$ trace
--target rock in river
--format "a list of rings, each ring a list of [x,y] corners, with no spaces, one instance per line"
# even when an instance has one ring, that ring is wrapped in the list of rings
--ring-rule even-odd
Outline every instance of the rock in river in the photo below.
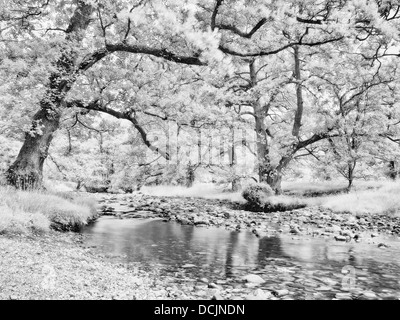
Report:
[[[282,290],[277,290],[273,291],[273,294],[276,296],[281,297],[289,294],[289,291],[286,289],[280,289]]]
[[[272,296],[272,294],[261,289],[258,289],[253,292],[245,297],[245,300],[267,300],[271,298]]]
[[[265,280],[259,276],[254,274],[251,274],[244,276],[242,279],[247,282],[251,283],[255,283],[260,284],[265,282]]]
[[[192,264],[186,264],[181,267],[183,268],[193,268],[197,266],[193,264]]]
[[[334,237],[336,241],[347,241],[347,237],[339,235],[337,235]]]

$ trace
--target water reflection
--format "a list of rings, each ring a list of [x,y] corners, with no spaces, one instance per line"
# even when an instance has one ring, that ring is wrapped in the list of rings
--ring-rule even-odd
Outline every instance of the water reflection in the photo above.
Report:
[[[364,272],[370,282],[375,282],[375,286],[382,287],[383,282],[388,289],[400,290],[399,283],[397,279],[400,275],[400,268],[398,258],[399,246],[398,242],[393,242],[390,248],[383,250],[373,245],[358,243],[342,243],[321,239],[312,239],[297,240],[289,236],[266,237],[259,239],[249,232],[232,232],[222,229],[185,226],[174,223],[166,223],[159,220],[122,220],[110,218],[102,218],[92,226],[88,227],[84,232],[90,236],[86,244],[90,246],[94,245],[106,253],[119,256],[125,262],[140,262],[152,268],[157,264],[173,270],[179,270],[184,264],[194,264],[197,268],[190,268],[186,271],[197,277],[202,277],[210,275],[217,275],[221,277],[233,277],[240,274],[262,270],[266,270],[271,273],[276,264],[309,272],[329,272],[333,274],[340,275],[342,268],[346,266],[352,266]]]

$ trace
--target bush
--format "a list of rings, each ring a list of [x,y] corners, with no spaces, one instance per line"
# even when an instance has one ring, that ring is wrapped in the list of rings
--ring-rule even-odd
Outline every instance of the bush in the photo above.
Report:
[[[272,189],[269,185],[258,183],[260,184],[254,184],[250,185],[243,190],[242,195],[245,200],[247,200],[250,205],[255,206],[261,206],[267,201],[268,197],[270,197],[274,195],[274,191]]]
[[[288,211],[306,207],[306,204],[295,198],[284,196],[275,196],[273,191],[271,187],[265,184],[254,184],[249,186],[243,191],[242,195],[247,201],[244,207],[245,210],[260,212],[271,212]]]

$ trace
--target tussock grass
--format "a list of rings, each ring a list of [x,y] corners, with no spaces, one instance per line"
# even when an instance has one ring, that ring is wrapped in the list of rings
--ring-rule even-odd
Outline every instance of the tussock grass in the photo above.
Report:
[[[306,196],[314,194],[325,194],[327,195],[346,190],[348,182],[342,179],[343,180],[327,181],[287,181],[282,183],[282,188],[284,192],[291,195]],[[353,185],[352,190],[357,191],[370,190],[382,188],[389,185],[393,184],[393,181],[383,180],[373,180],[369,181],[361,180],[356,180]]]
[[[33,232],[47,232],[50,228],[58,230],[77,230],[97,216],[94,200],[84,198],[78,195],[55,193],[17,191],[10,188],[0,187],[0,234],[11,233],[15,233],[19,234]]]
[[[358,189],[356,189],[348,194],[343,194],[304,200],[310,205],[318,205],[324,208],[330,209],[336,212],[349,212],[355,214],[391,214],[400,215],[400,182],[379,182],[376,184],[367,184]]]

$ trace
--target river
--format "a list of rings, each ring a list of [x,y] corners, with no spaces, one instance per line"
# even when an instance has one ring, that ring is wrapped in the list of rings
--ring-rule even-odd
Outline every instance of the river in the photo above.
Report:
[[[308,237],[295,237],[289,234],[280,234],[276,236],[258,238],[249,231],[230,231],[219,228],[181,225],[175,222],[165,222],[160,219],[119,219],[112,217],[102,217],[95,223],[84,230],[86,246],[92,247],[124,263],[140,263],[149,270],[159,269],[162,275],[173,274],[178,279],[184,277],[194,279],[206,278],[214,282],[235,284],[235,287],[244,286],[242,279],[243,275],[254,274],[261,276],[265,281],[260,287],[266,289],[277,288],[290,290],[294,299],[311,297],[322,298],[336,298],[342,294],[346,297],[363,295],[370,298],[395,299],[400,298],[400,263],[398,256],[400,246],[398,241],[385,241],[391,245],[387,248],[379,248],[371,243],[339,242],[327,239]]]

